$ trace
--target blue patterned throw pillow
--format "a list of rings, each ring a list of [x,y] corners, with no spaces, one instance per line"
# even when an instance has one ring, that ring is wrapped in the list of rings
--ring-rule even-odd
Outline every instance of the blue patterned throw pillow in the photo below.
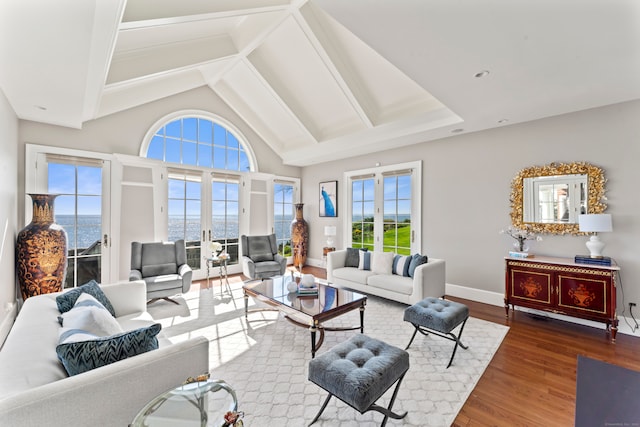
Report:
[[[157,336],[161,329],[161,324],[154,324],[147,327],[106,337],[98,337],[83,330],[62,328],[58,345],[56,351],[59,359],[70,377],[78,374],[159,348]]]
[[[61,313],[65,313],[73,308],[79,296],[83,293],[88,293],[94,297],[115,317],[115,311],[112,305],[98,284],[95,280],[92,280],[83,285],[65,292],[56,297],[56,301],[58,309]]]
[[[411,256],[395,255],[393,260],[392,273],[398,275],[405,277],[409,277],[409,268],[412,257]]]
[[[410,263],[408,272],[410,277],[414,277],[415,270],[418,266],[424,264],[428,262],[428,258],[426,255],[414,254],[412,258]]]

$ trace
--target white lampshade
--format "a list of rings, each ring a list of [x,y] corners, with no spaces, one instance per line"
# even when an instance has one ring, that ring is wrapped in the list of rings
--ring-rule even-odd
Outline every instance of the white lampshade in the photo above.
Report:
[[[605,243],[601,241],[597,235],[598,232],[612,232],[612,222],[611,215],[607,214],[586,214],[584,215],[579,215],[578,219],[579,223],[579,231],[589,233],[594,233],[586,243],[586,245],[590,252],[590,257],[595,258],[602,258],[602,252],[605,246]]]
[[[336,226],[325,226],[324,229],[324,233],[326,237],[327,235],[327,247],[333,247],[333,238],[336,234]]]
[[[578,216],[579,226],[579,232],[612,232],[612,219],[610,214],[584,214]]]

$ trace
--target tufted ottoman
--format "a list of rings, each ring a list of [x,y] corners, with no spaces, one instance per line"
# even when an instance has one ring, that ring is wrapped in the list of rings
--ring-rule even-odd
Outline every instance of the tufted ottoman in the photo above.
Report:
[[[453,360],[458,346],[467,349],[468,347],[462,344],[460,340],[461,335],[469,315],[468,307],[463,304],[438,298],[428,297],[405,309],[403,320],[412,323],[415,329],[410,341],[405,350],[409,348],[415,337],[418,331],[427,336],[429,332],[442,337],[452,340],[456,342],[447,369],[451,366]],[[457,336],[452,333],[453,330],[462,323],[462,325]]]
[[[406,351],[365,335],[359,334],[342,343],[335,346],[323,354],[311,360],[309,364],[309,380],[324,389],[329,393],[319,412],[309,425],[315,423],[323,412],[333,395],[361,413],[373,410],[380,412],[385,415],[381,426],[385,425],[389,417],[396,419],[404,418],[407,414],[396,414],[391,410],[399,389],[402,379],[409,368],[409,356]],[[396,381],[397,384],[387,408],[376,405],[375,403]]]

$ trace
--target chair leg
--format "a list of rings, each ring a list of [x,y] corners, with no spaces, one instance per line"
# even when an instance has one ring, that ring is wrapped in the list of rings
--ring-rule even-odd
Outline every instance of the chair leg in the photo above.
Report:
[[[181,304],[180,303],[168,297],[164,297],[160,298],[153,298],[147,302],[147,305],[149,305],[159,300],[165,300],[173,303],[177,305]]]
[[[328,404],[330,400],[333,395],[330,393],[329,393],[321,408],[315,417],[309,425],[310,426],[316,422],[319,418],[325,409]]]

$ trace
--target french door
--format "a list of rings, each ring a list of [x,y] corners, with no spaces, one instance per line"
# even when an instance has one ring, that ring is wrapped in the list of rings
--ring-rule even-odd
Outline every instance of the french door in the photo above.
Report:
[[[197,280],[206,278],[206,260],[217,254],[210,242],[217,242],[229,257],[227,262],[229,273],[239,272],[239,264],[240,194],[239,175],[223,173],[215,173],[175,169],[168,169],[168,231],[167,236],[169,241],[184,239],[187,249],[187,262],[193,270],[193,278]],[[211,276],[217,272],[210,271]]]
[[[109,213],[110,161],[106,160],[53,154],[38,153],[36,187],[52,194],[58,194],[54,204],[55,221],[65,229],[68,239],[68,251],[67,272],[64,287],[69,288],[79,286],[91,280],[101,283],[110,281],[110,218]]]

